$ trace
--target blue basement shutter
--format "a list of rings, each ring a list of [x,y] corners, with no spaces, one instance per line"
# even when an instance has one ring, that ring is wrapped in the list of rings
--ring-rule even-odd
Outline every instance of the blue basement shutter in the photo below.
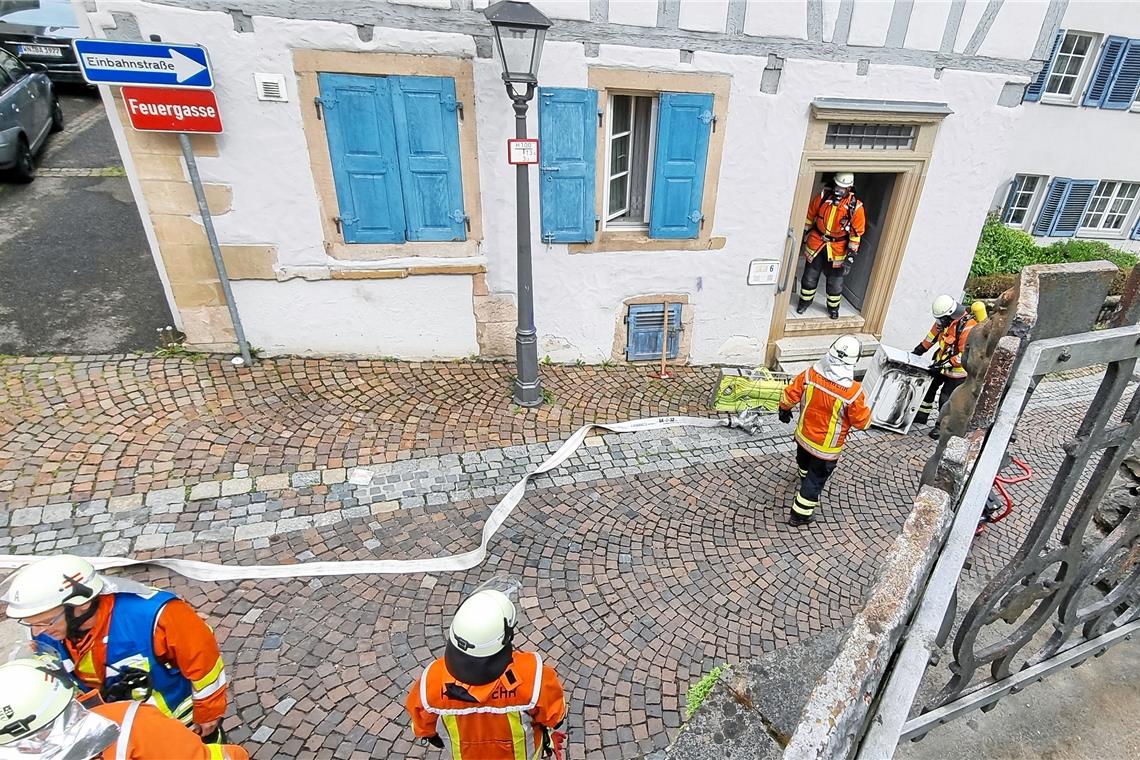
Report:
[[[1066,178],[1054,178],[1051,182],[1040,210],[1037,220],[1034,225],[1032,233],[1037,236],[1045,236],[1050,234],[1056,220],[1057,214],[1073,180]]]
[[[697,238],[702,217],[701,209],[707,155],[713,115],[713,94],[671,93],[660,93],[658,124],[650,219],[650,238],[680,239]]]
[[[399,148],[399,164],[407,216],[407,236],[409,241],[465,241],[465,216],[463,200],[454,79],[444,77],[391,77],[397,143]]]
[[[397,151],[388,81],[380,77],[321,73],[318,78],[344,242],[349,243],[399,243],[405,241],[405,217],[396,156]]]
[[[1128,42],[1127,38],[1116,36],[1111,36],[1106,39],[1083,101],[1083,105],[1097,107],[1101,106],[1110,83],[1116,73],[1125,47]]]
[[[1058,49],[1065,34],[1064,30],[1058,30],[1056,35],[1047,60],[1037,77],[1029,86],[1024,97],[1024,101],[1039,101],[1044,91],[1047,81],[1048,76]]]
[[[573,88],[539,88],[540,182],[541,232],[543,242],[593,242],[595,227],[595,163],[597,131],[597,91]]]
[[[661,359],[664,313],[664,304],[635,304],[628,307],[627,323],[628,327],[626,357],[628,361]],[[669,304],[669,337],[667,358],[676,358],[678,354],[681,329],[681,304]]]
[[[1001,215],[1001,221],[1007,224],[1010,218],[1013,201],[1018,191],[1020,184],[1019,178],[1016,174],[1011,181]]]
[[[1091,199],[1098,182],[1094,180],[1073,180],[1062,202],[1050,235],[1061,237],[1072,237],[1078,229]]]
[[[1131,39],[1126,46],[1112,82],[1108,87],[1104,100],[1103,107],[1108,109],[1119,110],[1129,109],[1135,100],[1140,82],[1140,39]]]

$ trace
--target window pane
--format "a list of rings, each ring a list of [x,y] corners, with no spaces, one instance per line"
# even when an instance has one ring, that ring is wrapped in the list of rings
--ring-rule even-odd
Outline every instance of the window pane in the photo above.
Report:
[[[629,167],[629,157],[630,136],[628,134],[614,139],[611,144],[611,158],[610,175],[621,173],[627,171]]]
[[[624,174],[619,177],[615,178],[610,181],[609,190],[610,194],[609,201],[608,215],[611,216],[627,210],[628,174]]]
[[[1078,35],[1072,51],[1077,55],[1082,56],[1086,56],[1089,50],[1092,40],[1091,36],[1083,35]]]
[[[623,95],[614,95],[613,99],[612,122],[612,133],[617,134],[629,131],[630,127],[631,101],[631,96]]]
[[[1022,224],[1024,221],[1025,213],[1025,209],[1021,208],[1015,208],[1011,211],[1008,223],[1018,225]]]

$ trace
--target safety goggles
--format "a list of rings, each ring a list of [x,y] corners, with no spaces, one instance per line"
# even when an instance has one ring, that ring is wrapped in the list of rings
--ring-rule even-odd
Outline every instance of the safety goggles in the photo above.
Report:
[[[61,607],[56,614],[48,618],[36,617],[19,619],[17,622],[21,625],[28,628],[36,628],[44,630],[55,625],[63,619],[65,615],[65,610]]]

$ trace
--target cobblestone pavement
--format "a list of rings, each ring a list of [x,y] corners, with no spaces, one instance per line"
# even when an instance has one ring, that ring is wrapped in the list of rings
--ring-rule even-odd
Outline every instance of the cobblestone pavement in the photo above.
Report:
[[[442,651],[445,624],[464,594],[492,575],[507,571],[523,579],[521,646],[539,649],[555,664],[568,689],[574,757],[632,758],[666,745],[680,725],[686,687],[715,664],[751,657],[847,623],[905,515],[932,443],[923,435],[856,434],[826,492],[820,518],[810,530],[793,531],[784,524],[796,478],[787,426],[774,424],[756,436],[729,429],[681,429],[592,437],[566,465],[539,479],[496,536],[486,564],[465,573],[199,584],[150,568],[132,574],[181,593],[207,615],[223,643],[236,697],[232,733],[259,757],[431,757],[412,743],[401,704],[423,665]],[[499,496],[582,423],[704,411],[716,371],[684,368],[678,383],[651,382],[640,369],[547,367],[542,371],[558,403],[543,410],[516,413],[509,405],[510,365],[267,361],[245,376],[216,361],[126,359],[115,361],[10,361],[6,365],[0,447],[10,509],[0,515],[0,548],[17,553],[52,551],[182,557],[237,564],[440,556],[476,547],[484,518]],[[1071,406],[1092,392],[1089,380],[1040,389],[1038,438],[1049,442]]]

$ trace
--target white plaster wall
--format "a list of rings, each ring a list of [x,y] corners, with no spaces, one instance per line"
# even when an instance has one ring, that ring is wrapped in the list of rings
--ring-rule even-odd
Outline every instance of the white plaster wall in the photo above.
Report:
[[[978,51],[978,55],[1024,59],[1029,59],[1032,55],[1048,6],[1047,0],[1021,0],[1017,2],[1007,2],[1002,5],[986,37]]]
[[[965,0],[964,8],[954,46],[954,52],[963,52],[974,32],[988,4],[988,0]]]
[[[853,9],[853,13],[848,42],[853,45],[882,46],[885,42],[886,36],[894,6],[893,0],[856,0]]]
[[[841,3],[840,0],[823,0],[823,40],[828,42],[832,41]]]
[[[236,281],[232,285],[247,336],[251,344],[269,354],[372,356],[393,356],[409,359],[438,359],[459,358],[478,353],[472,311],[472,278],[468,276],[417,276],[400,280],[250,281]]]
[[[724,32],[727,24],[728,0],[680,0],[679,27],[683,29],[714,32]]]
[[[799,0],[748,0],[744,28],[745,34],[760,36],[785,37],[799,39],[807,39],[807,4]]]
[[[531,0],[532,4],[552,19],[563,19],[588,21],[590,17],[590,7],[589,0]]]
[[[650,27],[656,27],[658,6],[657,0],[610,0],[609,7],[609,21],[618,24],[626,24]]]
[[[1067,5],[1062,24],[1062,28],[1133,37],[1140,37],[1140,3],[1133,0],[1082,0],[1078,2],[1071,2]]]
[[[919,0],[913,4],[905,41],[906,48],[929,50],[939,50],[941,45],[945,27],[952,4],[951,0]]]

